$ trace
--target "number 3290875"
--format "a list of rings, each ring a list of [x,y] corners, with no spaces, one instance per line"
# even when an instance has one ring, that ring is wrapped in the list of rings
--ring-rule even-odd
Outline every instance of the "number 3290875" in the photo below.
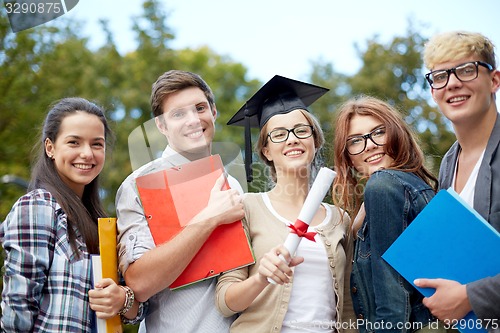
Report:
[[[6,10],[8,14],[44,14],[53,13],[57,14],[64,10],[63,9],[60,2],[49,3],[45,2],[41,3],[14,3],[6,2],[5,4]]]

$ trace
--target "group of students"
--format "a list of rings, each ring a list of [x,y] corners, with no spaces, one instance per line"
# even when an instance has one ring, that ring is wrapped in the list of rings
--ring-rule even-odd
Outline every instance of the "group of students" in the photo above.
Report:
[[[177,166],[211,155],[217,111],[212,91],[203,79],[194,73],[172,70],[162,74],[152,86],[151,105],[157,127],[169,142],[161,157],[134,171],[121,185],[116,196],[119,268],[126,283],[121,286],[107,278],[92,285],[90,255],[98,253],[97,218],[106,216],[98,197],[98,180],[111,134],[102,108],[81,98],[65,98],[54,105],[45,119],[40,152],[32,174],[29,192],[16,202],[0,229],[5,256],[1,327],[5,332],[91,332],[94,312],[101,319],[120,314],[124,323],[141,323],[141,332],[413,332],[446,332],[446,325],[432,326],[431,322],[461,319],[472,309],[480,319],[500,320],[500,274],[465,285],[445,279],[417,279],[416,286],[436,288],[434,295],[426,299],[383,260],[381,256],[440,189],[452,187],[496,229],[500,230],[500,120],[494,97],[500,85],[493,44],[479,33],[451,32],[435,35],[425,47],[424,62],[431,71],[426,75],[435,102],[453,126],[457,139],[443,159],[438,180],[425,166],[424,156],[416,138],[395,107],[377,98],[363,95],[341,104],[334,121],[334,164],[337,174],[332,189],[333,204],[321,204],[307,230],[314,236],[302,241],[294,255],[282,245],[306,198],[315,175],[324,142],[322,128],[307,108],[328,89],[278,76],[270,80],[238,112],[230,123],[261,129],[255,151],[269,168],[273,185],[269,191],[244,194],[235,178],[227,176],[232,189],[222,190],[223,178],[216,182],[207,205],[177,236],[156,247],[134,182],[137,177],[166,168]],[[257,263],[173,291],[169,289],[215,228],[241,219]]]

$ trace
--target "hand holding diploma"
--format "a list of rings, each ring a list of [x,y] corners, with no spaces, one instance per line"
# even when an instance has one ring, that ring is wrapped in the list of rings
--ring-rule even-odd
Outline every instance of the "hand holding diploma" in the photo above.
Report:
[[[286,239],[283,245],[287,250],[291,258],[293,257],[302,238],[304,237],[310,240],[314,241],[315,232],[307,232],[308,227],[320,206],[336,175],[336,172],[323,166],[320,170],[307,196],[303,206],[294,225],[290,225],[291,230]],[[279,256],[281,260],[288,264],[289,260],[287,261],[284,256],[280,254]],[[274,284],[277,283],[268,277],[268,281]]]

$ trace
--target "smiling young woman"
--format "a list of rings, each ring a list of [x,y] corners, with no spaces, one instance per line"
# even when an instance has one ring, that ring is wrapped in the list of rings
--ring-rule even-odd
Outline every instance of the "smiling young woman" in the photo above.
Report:
[[[307,110],[308,106],[325,93],[327,89],[279,76],[275,76],[258,91],[231,120],[240,125],[252,124],[260,129],[256,150],[262,160],[269,168],[271,176],[271,189],[265,192],[249,193],[244,196],[245,216],[244,223],[257,261],[254,265],[223,274],[217,283],[217,305],[222,314],[229,316],[239,313],[231,328],[231,332],[294,332],[307,326],[307,332],[344,332],[342,324],[354,319],[349,294],[343,290],[349,286],[346,278],[350,269],[351,245],[348,228],[350,221],[347,215],[335,206],[323,203],[315,213],[308,230],[313,236],[314,241],[304,240],[299,244],[296,254],[291,253],[282,245],[303,206],[318,167],[324,136],[316,118]],[[281,259],[280,254],[285,258],[286,262]],[[269,280],[276,282],[270,285]]]
[[[396,109],[384,101],[368,96],[360,96],[348,101],[339,108],[334,125],[335,132],[334,141],[335,167],[338,174],[334,182],[333,199],[337,204],[355,216],[352,232],[355,238],[355,245],[353,267],[351,277],[351,294],[356,315],[364,320],[358,327],[361,333],[368,331],[367,323],[385,323],[394,328],[404,323],[406,327],[424,327],[429,325],[433,318],[429,310],[422,305],[423,296],[380,257],[433,197],[437,186],[437,179],[424,167],[424,155],[413,134]]]
[[[103,110],[95,104],[82,98],[64,98],[53,105],[44,121],[39,153],[33,169],[29,191],[16,202],[0,229],[0,234],[5,254],[5,269],[2,299],[2,330],[10,332],[68,332],[72,331],[91,332],[94,322],[92,309],[99,318],[107,319],[121,313],[128,323],[130,318],[139,320],[144,306],[133,301],[130,289],[120,287],[110,278],[92,282],[90,254],[99,254],[97,222],[98,218],[107,216],[99,199],[98,177],[104,166],[106,143],[112,136]]]

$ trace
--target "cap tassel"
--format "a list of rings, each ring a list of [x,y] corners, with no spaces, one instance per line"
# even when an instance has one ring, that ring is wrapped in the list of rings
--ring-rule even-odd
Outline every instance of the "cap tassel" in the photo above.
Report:
[[[245,160],[245,170],[247,177],[247,182],[249,183],[253,181],[253,174],[251,166],[252,164],[252,154],[251,133],[250,118],[248,115],[248,109],[245,104]]]

